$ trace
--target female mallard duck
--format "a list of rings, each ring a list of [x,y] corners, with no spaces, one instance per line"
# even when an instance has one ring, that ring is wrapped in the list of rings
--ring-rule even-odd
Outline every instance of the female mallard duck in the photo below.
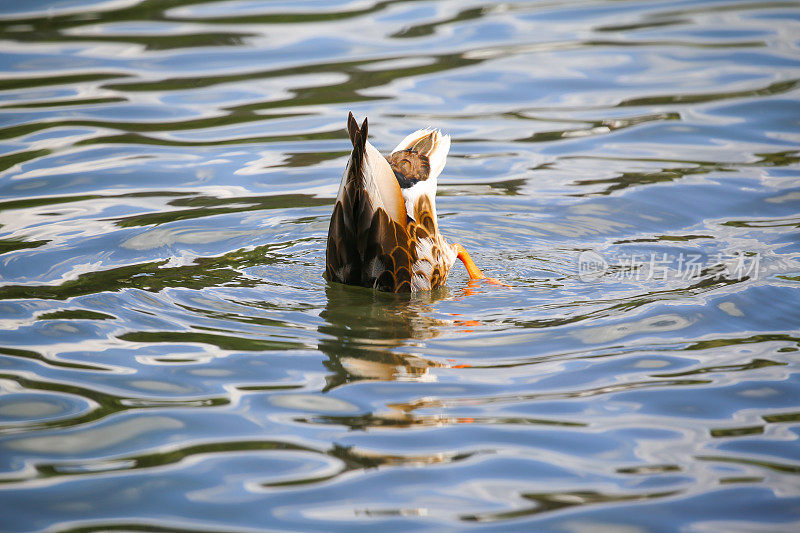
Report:
[[[368,287],[390,292],[408,292],[434,289],[445,283],[449,272],[457,258],[463,262],[471,279],[484,279],[484,275],[460,244],[448,244],[439,232],[435,202],[437,179],[443,169],[450,144],[450,137],[435,130],[425,129],[416,131],[401,141],[386,160],[367,140],[368,126],[366,117],[360,129],[351,112],[348,119],[348,130],[353,149],[342,179],[330,223],[326,254],[326,278],[331,281]]]

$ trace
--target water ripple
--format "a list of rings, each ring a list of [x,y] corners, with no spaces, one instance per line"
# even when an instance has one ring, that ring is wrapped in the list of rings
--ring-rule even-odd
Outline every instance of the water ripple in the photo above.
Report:
[[[544,530],[788,530],[800,523],[797,462],[800,253],[798,246],[798,8],[795,2],[703,0],[613,2],[377,1],[322,2],[85,0],[75,3],[32,2],[1,8],[0,111],[0,505],[4,531],[211,531],[506,528]],[[445,289],[404,297],[327,284],[321,275],[329,215],[349,149],[343,119],[351,111],[370,120],[371,143],[384,152],[417,127],[438,126],[454,139],[437,201],[443,233],[466,246],[483,269],[509,286],[470,282],[456,266]],[[588,251],[606,265],[587,279],[577,260]]]

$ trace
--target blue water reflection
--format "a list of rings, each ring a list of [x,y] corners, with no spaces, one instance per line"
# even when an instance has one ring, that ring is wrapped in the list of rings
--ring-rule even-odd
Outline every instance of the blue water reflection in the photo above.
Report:
[[[792,2],[679,1],[513,2],[316,2],[83,0],[1,5],[0,101],[0,528],[4,531],[175,531],[527,529],[543,531],[664,531],[793,530],[800,524],[798,335],[800,187],[799,8]],[[444,235],[467,246],[483,269],[511,287],[473,283],[456,267],[445,289],[404,298],[329,284],[321,277],[330,210],[349,150],[343,120],[349,111],[370,121],[371,142],[385,153],[411,130],[434,125],[453,136],[437,202]]]

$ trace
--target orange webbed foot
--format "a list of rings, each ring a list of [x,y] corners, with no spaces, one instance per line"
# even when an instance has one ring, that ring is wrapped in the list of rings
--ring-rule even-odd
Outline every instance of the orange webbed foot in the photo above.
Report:
[[[478,279],[486,279],[486,277],[474,262],[466,249],[460,244],[455,244],[455,249],[457,253],[457,258],[462,261],[466,269],[471,280]]]
[[[455,244],[455,248],[457,253],[457,258],[462,261],[466,269],[471,280],[475,280],[482,279],[494,285],[498,285],[506,287],[510,287],[510,286],[494,278],[489,278],[483,274],[483,273],[474,262],[466,249],[460,244]]]

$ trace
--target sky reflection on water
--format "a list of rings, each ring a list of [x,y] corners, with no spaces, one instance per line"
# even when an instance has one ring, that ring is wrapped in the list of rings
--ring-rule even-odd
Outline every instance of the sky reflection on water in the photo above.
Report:
[[[79,3],[38,1],[0,8],[0,322],[0,513],[3,531],[397,530],[485,528],[554,531],[793,530],[800,524],[798,334],[800,167],[798,8],[796,2],[662,1],[520,2],[320,2],[83,0]],[[450,240],[464,243],[483,270],[512,287],[469,282],[457,267],[445,289],[406,298],[324,283],[322,276],[328,219],[349,148],[344,126],[348,110],[370,121],[371,141],[384,153],[409,132],[431,124],[454,137],[439,189],[441,228]],[[590,250],[605,266],[587,278],[577,259]],[[734,276],[737,258],[758,268]],[[690,272],[683,260],[696,256],[700,267]]]

